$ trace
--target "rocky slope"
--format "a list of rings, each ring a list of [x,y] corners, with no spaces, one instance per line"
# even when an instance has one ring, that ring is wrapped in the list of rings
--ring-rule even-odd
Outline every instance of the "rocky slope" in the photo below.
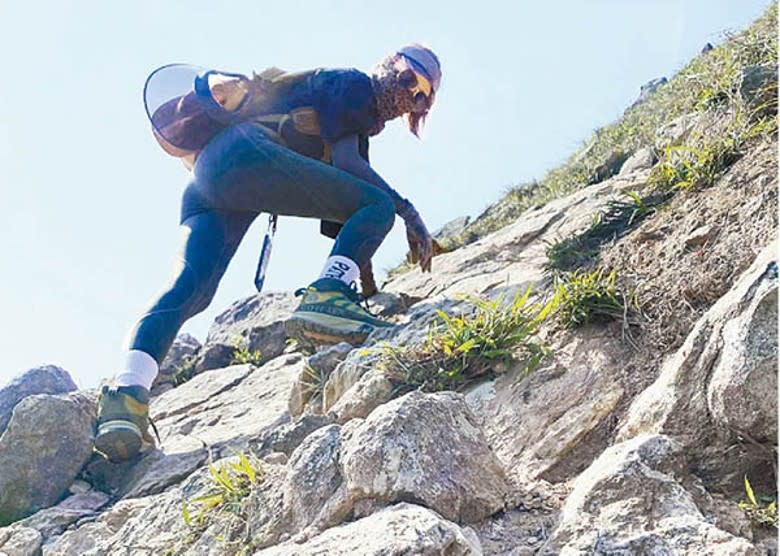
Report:
[[[768,515],[766,495],[776,499],[777,393],[777,187],[776,78],[768,73],[760,92],[774,84],[774,108],[749,124],[766,126],[741,142],[739,156],[726,159],[711,182],[667,189],[662,202],[586,253],[579,270],[614,269],[622,286],[634,288],[641,307],[632,319],[599,320],[570,329],[553,313],[534,332],[550,352],[532,372],[526,374],[527,355],[518,349],[512,362],[498,361],[455,391],[412,390],[388,370],[387,355],[423,346],[438,312],[471,315],[474,306],[460,294],[507,300],[533,285],[533,300],[549,300],[564,275],[551,269],[551,248],[567,239],[586,237],[631,192],[648,201],[659,191],[658,175],[669,162],[669,146],[688,145],[722,134],[739,106],[749,106],[756,96],[737,95],[735,103],[673,118],[655,131],[656,144],[626,152],[618,167],[574,192],[529,209],[503,227],[435,259],[432,275],[414,270],[394,277],[373,300],[373,309],[396,322],[396,328],[377,332],[362,348],[341,344],[307,355],[285,341],[282,323],[296,305],[292,294],[265,294],[238,301],[216,320],[203,346],[186,335],[178,339],[164,366],[150,407],[163,441],[136,461],[114,466],[91,454],[96,393],[78,392],[66,372],[53,366],[29,371],[0,391],[0,555],[216,554],[777,554],[776,529],[759,522]],[[746,475],[758,497],[755,509],[743,511]]]

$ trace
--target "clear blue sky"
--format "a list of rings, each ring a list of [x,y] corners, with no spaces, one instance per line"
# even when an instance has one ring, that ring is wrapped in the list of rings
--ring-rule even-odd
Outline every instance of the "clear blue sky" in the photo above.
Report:
[[[2,280],[0,291],[0,385],[34,365],[50,363],[65,367],[82,387],[90,387],[119,368],[125,336],[146,305],[168,282],[179,243],[178,219],[180,196],[189,175],[179,162],[163,153],[152,138],[140,98],[145,76],[157,66],[178,61],[243,73],[273,65],[288,69],[319,67],[355,67],[364,70],[403,43],[420,40],[432,46],[442,60],[444,81],[422,143],[394,123],[372,142],[372,164],[385,179],[416,204],[431,230],[456,217],[477,214],[512,185],[538,177],[565,159],[594,129],[617,119],[647,80],[678,71],[706,42],[721,43],[723,31],[742,29],[762,13],[770,0],[632,0],[467,2],[322,0],[274,2],[242,1],[0,1],[0,47],[3,53],[3,77],[0,89],[0,181]],[[320,235],[315,221],[282,219],[267,280],[270,290],[292,290],[316,278],[331,243]],[[183,327],[202,341],[213,318],[234,300],[253,294],[253,278],[265,217],[249,230],[210,308]],[[400,219],[374,260],[378,270],[393,267],[407,249]]]

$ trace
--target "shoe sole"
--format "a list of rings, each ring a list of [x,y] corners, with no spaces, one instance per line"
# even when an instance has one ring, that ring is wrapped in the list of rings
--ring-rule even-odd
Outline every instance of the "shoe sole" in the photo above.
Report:
[[[333,344],[343,342],[347,342],[353,345],[359,345],[364,343],[369,334],[374,331],[375,327],[367,323],[362,323],[352,320],[325,314],[305,312],[297,312],[285,322],[285,330],[288,336],[306,341],[310,341]]]
[[[100,425],[99,426],[94,446],[96,451],[100,452],[111,462],[116,463],[129,460],[138,454],[143,443],[141,431],[137,426],[128,421],[109,421]]]

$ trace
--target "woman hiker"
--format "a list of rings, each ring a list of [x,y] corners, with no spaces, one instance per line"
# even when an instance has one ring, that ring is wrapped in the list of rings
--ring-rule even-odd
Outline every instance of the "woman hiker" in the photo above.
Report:
[[[151,119],[159,142],[170,154],[189,156],[194,178],[183,193],[181,219],[186,235],[175,278],[169,288],[152,305],[131,332],[125,366],[100,393],[95,448],[113,462],[127,460],[152,441],[148,431],[148,394],[161,364],[183,322],[209,306],[219,282],[248,227],[260,213],[322,219],[323,232],[336,240],[319,278],[300,291],[302,302],[285,325],[289,336],[321,343],[345,341],[358,345],[376,328],[390,325],[364,310],[354,284],[393,225],[396,213],[405,221],[411,256],[424,271],[430,271],[433,252],[431,235],[411,202],[401,196],[376,173],[368,163],[368,138],[379,133],[388,121],[404,115],[411,132],[417,135],[434,101],[441,79],[440,61],[430,49],[413,43],[385,58],[368,75],[354,69],[324,69],[288,74],[275,69],[250,77],[216,73],[205,84],[208,100],[223,113],[238,116],[198,150],[176,142],[176,126],[187,125],[190,136],[198,119],[188,117],[187,102],[204,91],[196,91],[160,108]],[[167,112],[178,116],[158,126],[154,118]]]

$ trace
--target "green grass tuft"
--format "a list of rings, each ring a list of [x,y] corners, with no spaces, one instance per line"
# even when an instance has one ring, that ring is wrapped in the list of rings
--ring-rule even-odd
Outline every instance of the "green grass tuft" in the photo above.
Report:
[[[528,303],[532,288],[528,288],[524,293],[518,293],[509,304],[504,304],[502,299],[487,300],[469,296],[465,298],[476,307],[472,314],[448,315],[441,311],[437,312],[438,317],[431,326],[426,342],[422,346],[406,347],[385,346],[380,364],[399,392],[418,389],[426,391],[455,390],[490,372],[503,372],[517,356],[524,357],[524,373],[532,371],[550,351],[533,338],[539,326],[549,314],[551,307]]]
[[[262,363],[262,355],[261,350],[258,349],[253,351],[249,349],[247,340],[241,337],[237,337],[232,341],[233,351],[231,361],[231,365],[240,364],[250,364],[256,366],[260,366]]]
[[[198,527],[204,525],[211,515],[225,512],[235,515],[240,515],[242,502],[251,492],[252,487],[263,473],[259,460],[252,462],[244,453],[237,453],[238,462],[226,462],[216,465],[210,462],[208,467],[213,483],[206,494],[190,500],[184,500],[182,507],[182,517],[187,527]]]
[[[188,381],[195,376],[197,357],[190,355],[185,355],[182,359],[180,364],[174,366],[174,371],[173,382],[174,386],[178,386]]]
[[[303,388],[308,397],[315,398],[322,395],[329,377],[328,373],[324,373],[307,364],[304,367]]]
[[[555,279],[555,291],[551,303],[558,319],[566,328],[574,328],[589,323],[623,320],[627,324],[636,324],[634,317],[641,311],[636,291],[623,289],[618,284],[615,270],[605,276],[603,269],[597,269],[590,272],[577,271],[558,274]]]
[[[757,498],[747,477],[745,475],[744,483],[747,499],[739,503],[738,506],[748,517],[752,523],[761,526],[778,528],[777,502],[774,497],[764,497],[760,496]]]

